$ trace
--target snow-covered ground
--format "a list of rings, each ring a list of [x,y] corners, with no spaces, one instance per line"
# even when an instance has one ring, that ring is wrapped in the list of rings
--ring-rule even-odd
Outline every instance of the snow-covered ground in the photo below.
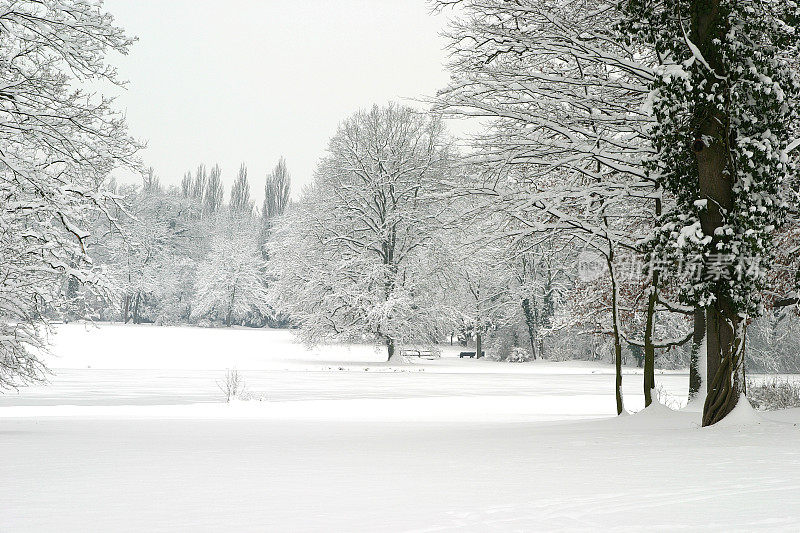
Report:
[[[225,330],[104,325],[96,329],[74,324],[59,327],[50,362],[55,371],[49,386],[29,388],[0,397],[0,531],[404,531],[665,530],[795,530],[800,522],[800,409],[760,416],[744,412],[724,427],[698,428],[698,412],[673,412],[659,406],[633,416],[613,418],[613,367],[598,364],[538,362],[524,365],[456,359],[458,349],[446,347],[443,359],[388,367],[371,347],[322,347],[310,352],[295,344],[287,331]],[[240,369],[251,392],[266,395],[267,401],[223,404],[216,383],[231,366]],[[641,375],[631,368],[625,377],[626,405],[641,409]],[[667,392],[677,398],[686,393],[686,374],[666,373],[656,377]]]

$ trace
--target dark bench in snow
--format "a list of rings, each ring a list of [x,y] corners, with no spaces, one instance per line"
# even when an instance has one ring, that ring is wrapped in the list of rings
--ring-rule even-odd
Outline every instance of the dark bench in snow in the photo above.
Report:
[[[426,350],[407,349],[402,351],[402,355],[410,357],[431,358],[435,358],[439,356],[435,354],[432,351]]]
[[[463,351],[459,353],[459,358],[469,357],[470,358],[475,358],[476,356],[476,351]],[[481,350],[481,357],[485,357],[485,351]]]

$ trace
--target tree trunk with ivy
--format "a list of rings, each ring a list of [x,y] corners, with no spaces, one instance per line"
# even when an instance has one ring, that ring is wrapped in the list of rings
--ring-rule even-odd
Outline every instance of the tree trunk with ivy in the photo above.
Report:
[[[697,165],[700,196],[707,201],[706,206],[699,214],[703,234],[712,236],[711,249],[715,249],[719,237],[717,230],[725,225],[725,214],[733,209],[733,170],[731,166],[731,152],[730,117],[717,106],[711,107],[697,107],[700,114],[694,117],[698,132],[693,147]],[[703,417],[703,425],[712,424],[726,416],[736,405],[741,393],[742,382],[739,378],[742,363],[736,339],[737,332],[741,330],[739,317],[726,291],[717,289],[714,300],[706,309],[708,390]],[[726,83],[722,78],[726,76],[725,67],[715,40],[723,38],[728,29],[728,23],[721,13],[719,0],[694,0],[691,9],[691,40],[698,49],[710,68],[707,77],[707,84]],[[730,98],[729,91],[724,92],[726,99]]]
[[[661,218],[649,246],[667,266],[662,275],[677,288],[682,302],[705,310],[708,396],[704,408],[703,425],[715,424],[734,409],[743,390],[744,317],[762,311],[760,296],[769,267],[774,230],[785,222],[787,210],[787,185],[798,172],[789,152],[798,146],[792,137],[800,121],[800,112],[792,104],[800,95],[800,79],[792,65],[800,50],[800,23],[793,2],[762,2],[755,0],[689,0],[663,3],[644,0],[627,0],[623,30],[658,52],[660,60],[650,87],[654,124],[649,133],[657,154],[644,163],[675,201],[675,207]]]

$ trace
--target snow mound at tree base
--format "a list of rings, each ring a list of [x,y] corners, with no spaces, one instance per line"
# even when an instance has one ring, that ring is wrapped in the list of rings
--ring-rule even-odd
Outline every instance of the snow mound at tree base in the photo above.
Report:
[[[657,401],[653,401],[650,406],[632,413],[626,412],[619,416],[601,421],[587,421],[587,423],[601,424],[606,423],[613,424],[621,430],[649,432],[655,430],[666,430],[687,429],[699,426],[699,421],[696,413],[681,411],[676,411]]]
[[[752,406],[744,394],[742,394],[739,399],[735,408],[723,419],[714,425],[714,427],[733,427],[746,426],[764,423],[766,421]]]

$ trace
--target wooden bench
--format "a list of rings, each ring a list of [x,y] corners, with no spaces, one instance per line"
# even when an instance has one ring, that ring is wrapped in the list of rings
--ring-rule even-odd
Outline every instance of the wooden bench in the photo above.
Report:
[[[470,358],[475,358],[476,356],[476,351],[463,351],[459,353],[459,358],[469,357]],[[485,357],[485,351],[482,350],[481,353],[480,357]]]

